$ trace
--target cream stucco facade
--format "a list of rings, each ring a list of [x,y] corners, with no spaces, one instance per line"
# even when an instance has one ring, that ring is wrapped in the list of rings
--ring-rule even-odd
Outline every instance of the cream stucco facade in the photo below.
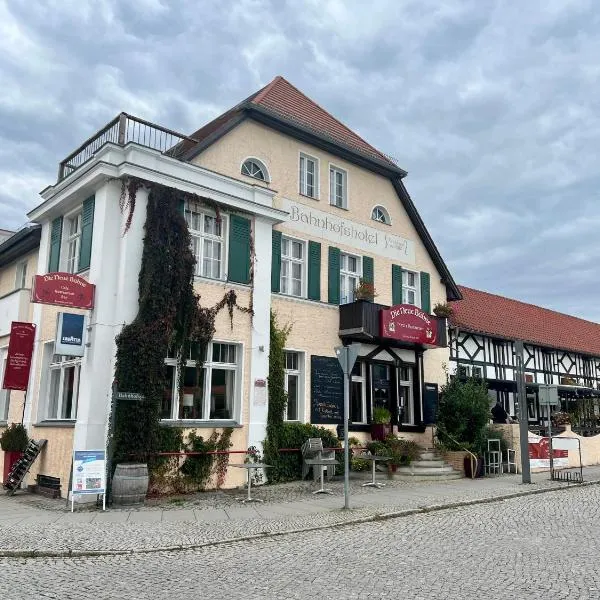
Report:
[[[377,311],[397,303],[397,273],[413,273],[414,295],[406,302],[420,306],[437,325],[430,309],[448,299],[448,274],[439,273],[439,264],[398,193],[399,169],[390,174],[342,152],[338,153],[250,119],[245,118],[189,160],[178,160],[156,150],[133,143],[106,143],[73,173],[42,192],[43,203],[29,215],[41,228],[39,258],[31,257],[30,273],[45,274],[52,268],[62,271],[72,266],[66,260],[66,226],[91,199],[93,232],[89,239],[90,264],[77,273],[97,287],[93,311],[68,310],[86,315],[87,346],[83,357],[68,364],[77,372],[76,404],[60,414],[53,408],[49,369],[62,368],[53,354],[57,315],[63,308],[38,304],[28,306],[27,318],[38,327],[27,402],[11,401],[9,422],[23,420],[33,438],[49,440],[43,454],[31,471],[28,484],[38,473],[60,478],[63,496],[67,491],[73,451],[105,448],[115,364],[115,336],[137,315],[137,280],[141,262],[147,192],[139,189],[132,224],[124,235],[127,216],[120,205],[122,177],[136,177],[197,195],[218,207],[225,224],[205,235],[212,212],[187,206],[185,215],[198,209],[198,231],[193,232],[199,266],[194,285],[204,307],[215,306],[227,291],[235,290],[239,306],[253,307],[254,316],[234,310],[232,323],[226,310],[216,316],[214,343],[235,346],[235,391],[225,411],[213,415],[213,399],[205,402],[202,417],[194,402],[200,388],[191,386],[171,398],[161,424],[206,436],[233,426],[232,451],[243,452],[252,445],[261,448],[266,433],[270,310],[276,313],[279,323],[291,326],[286,348],[286,386],[298,409],[285,414],[292,421],[311,422],[320,391],[314,389],[314,359],[333,360],[335,347],[355,340],[347,333],[340,337],[340,302],[330,288],[340,288],[340,265],[333,271],[330,257],[333,248],[340,256],[357,258],[356,282],[371,264]],[[381,340],[378,333],[371,341],[361,341],[358,366],[353,383],[353,435],[368,440],[373,406],[382,404],[398,411],[396,424],[403,434],[429,446],[432,434],[424,420],[424,387],[444,384],[443,365],[449,358],[447,347]],[[282,293],[279,284],[282,252],[274,240],[296,240],[304,248],[296,266],[301,285],[295,293]],[[231,254],[234,218],[248,222],[250,260],[253,276],[247,284],[229,277],[242,256]],[[308,157],[316,165],[315,198],[300,193],[300,157]],[[330,203],[330,169],[344,174],[344,208]],[[244,175],[241,166],[251,157],[268,170],[267,181]],[[240,469],[230,469],[225,484],[229,487],[243,484],[245,473]],[[58,222],[62,228],[61,259],[54,257]],[[375,206],[383,207],[389,222],[376,221],[371,216]],[[308,263],[307,248],[319,249]],[[203,261],[216,265],[207,275]],[[333,429],[336,423],[316,420]],[[0,297],[3,292],[4,276],[0,280]]]

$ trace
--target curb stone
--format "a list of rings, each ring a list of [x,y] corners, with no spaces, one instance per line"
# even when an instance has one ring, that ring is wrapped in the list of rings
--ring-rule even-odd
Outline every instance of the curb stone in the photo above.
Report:
[[[292,529],[273,532],[265,531],[260,533],[192,544],[180,544],[150,548],[103,550],[0,550],[0,558],[74,558],[148,554],[167,552],[187,551],[249,541],[264,539],[268,537],[278,537],[301,533],[334,529],[372,522],[378,522],[407,517],[419,514],[425,514],[455,509],[481,504],[488,504],[528,496],[558,491],[568,490],[595,485],[600,485],[600,479],[566,486],[558,486],[515,492],[469,500],[424,506],[415,508],[375,514],[359,518],[349,519],[343,522]]]

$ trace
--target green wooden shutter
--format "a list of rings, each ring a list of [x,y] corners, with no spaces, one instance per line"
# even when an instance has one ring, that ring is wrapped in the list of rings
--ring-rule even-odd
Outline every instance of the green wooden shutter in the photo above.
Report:
[[[320,281],[321,261],[321,244],[313,241],[309,241],[308,248],[308,291],[307,295],[309,299],[320,301],[321,297]]]
[[[402,268],[398,265],[392,265],[392,304],[395,305],[402,304]]]
[[[362,278],[365,283],[374,284],[374,262],[372,257],[364,256],[362,260],[363,264],[362,265]]]
[[[331,304],[339,304],[340,300],[340,252],[339,248],[333,247],[329,247],[328,266],[328,302]]]
[[[271,290],[276,293],[280,292],[281,261],[281,248],[282,232],[273,229],[272,234],[272,259],[271,282]]]
[[[79,259],[79,265],[78,270],[81,271],[89,268],[91,260],[93,226],[94,216],[95,198],[92,196],[83,202],[81,226],[81,237]]]
[[[178,201],[178,208],[181,214],[181,215],[185,217],[185,207],[186,203],[184,199],[182,198],[181,197]]]
[[[63,222],[63,217],[61,216],[53,220],[51,225],[50,244],[50,254],[48,268],[48,272],[55,272],[59,271],[60,261],[60,257],[61,237]]]
[[[421,308],[424,312],[429,313],[431,312],[430,293],[430,277],[429,273],[425,272],[420,272],[421,292]]]
[[[229,263],[228,276],[228,281],[247,284],[250,280],[250,220],[240,216],[233,214],[230,217],[229,242],[229,255],[228,259]]]

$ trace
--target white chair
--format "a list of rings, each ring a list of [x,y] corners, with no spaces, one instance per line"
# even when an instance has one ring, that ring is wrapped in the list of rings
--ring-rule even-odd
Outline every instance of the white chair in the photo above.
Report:
[[[500,475],[502,472],[502,455],[500,439],[489,439],[487,443],[488,448],[485,459],[486,467],[486,474],[491,475],[489,474]]]
[[[508,473],[513,473],[518,474],[518,465],[516,461],[516,451],[510,448],[506,450],[507,456],[506,468]],[[504,464],[502,465],[503,469],[502,472],[504,472]],[[513,470],[514,467],[514,472]]]
[[[329,479],[335,474],[335,465],[317,467],[315,466],[306,464],[306,459],[316,459],[320,458],[327,459],[335,459],[335,451],[325,451],[323,448],[322,438],[310,438],[302,445],[301,450],[303,462],[302,469],[302,479],[304,479],[308,473],[311,466],[313,467],[313,474],[315,481],[320,476],[319,469],[326,469],[327,475]]]

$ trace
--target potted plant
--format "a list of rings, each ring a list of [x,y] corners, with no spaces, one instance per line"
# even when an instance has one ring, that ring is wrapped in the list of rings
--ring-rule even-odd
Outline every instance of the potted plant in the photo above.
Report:
[[[25,427],[20,423],[13,423],[0,434],[0,446],[4,452],[4,462],[3,481],[6,482],[9,474],[13,466],[22,456],[29,442],[29,439]]]
[[[569,413],[561,411],[553,412],[551,416],[553,425],[557,426],[557,427],[571,424],[571,417]]]
[[[371,429],[371,436],[373,440],[378,440],[382,441],[386,439],[387,436],[391,434],[391,413],[386,407],[375,407],[373,411],[373,415]]]
[[[374,298],[377,296],[375,288],[373,283],[365,281],[362,277],[361,279],[360,277],[358,286],[354,290],[354,296],[355,300],[365,300],[373,303]]]
[[[453,314],[453,310],[448,303],[437,303],[433,309],[433,314],[440,318],[450,318]]]

